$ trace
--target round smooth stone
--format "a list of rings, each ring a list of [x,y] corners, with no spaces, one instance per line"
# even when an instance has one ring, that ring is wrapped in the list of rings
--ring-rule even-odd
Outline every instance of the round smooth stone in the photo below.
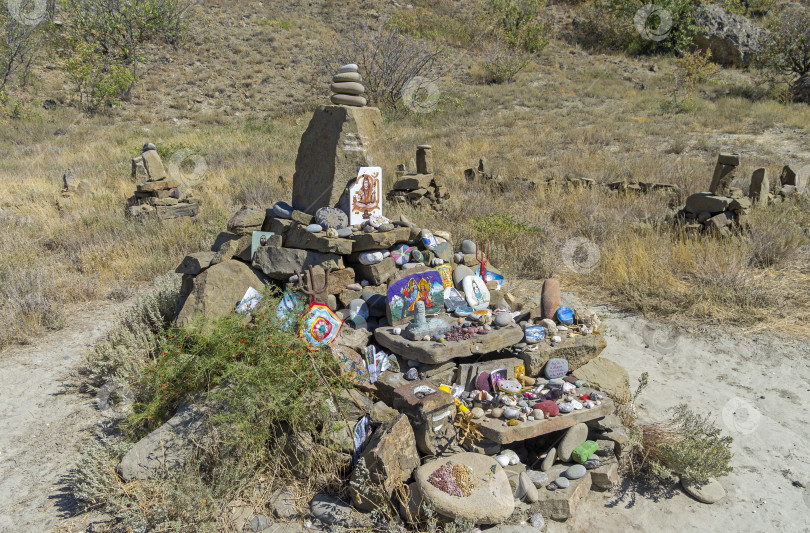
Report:
[[[372,265],[377,264],[383,261],[384,257],[382,252],[377,251],[375,252],[365,252],[360,255],[359,258],[360,263],[364,265]]]
[[[395,229],[395,226],[391,223],[381,224],[377,229],[381,232],[386,232],[391,231]]]
[[[453,258],[455,263],[458,264],[462,264],[464,260],[464,254],[460,252],[454,254]]]
[[[338,237],[342,238],[346,238],[351,236],[353,233],[353,229],[349,227],[345,228],[337,229]]]
[[[493,458],[503,467],[509,466],[510,460],[511,459],[507,456],[503,455],[498,455]]]
[[[502,327],[507,326],[513,322],[513,320],[510,314],[505,312],[500,314],[496,315],[493,322],[495,326]]]
[[[355,291],[360,291],[362,290],[362,286],[360,284],[356,283],[352,283],[352,284],[347,285],[346,289],[348,290]]]
[[[396,327],[392,329],[392,333],[395,335],[401,335],[402,331],[402,329],[398,327]]]
[[[311,233],[317,233],[323,231],[323,227],[321,225],[317,224],[311,224],[305,227],[306,231],[307,231]]]
[[[566,402],[561,402],[563,403],[558,404],[559,412],[562,413],[569,413],[573,411],[575,406],[570,403]]]
[[[347,227],[349,223],[348,217],[342,210],[335,208],[326,206],[317,210],[315,214],[315,222],[325,228],[331,228],[338,230]]]
[[[376,230],[375,226],[367,225],[363,227],[363,232],[368,233],[374,233]]]
[[[536,420],[541,420],[545,418],[545,414],[542,410],[536,409],[534,409],[532,413],[532,417]]]
[[[355,95],[359,96],[365,93],[365,87],[361,83],[355,82],[340,82],[336,83],[332,83],[329,88],[335,93],[340,94]]]
[[[531,526],[540,531],[544,530],[545,521],[541,513],[537,513],[530,518],[530,522]]]
[[[415,368],[410,368],[404,375],[404,379],[405,379],[409,381],[413,381],[417,380],[419,376],[418,374],[418,370]]]
[[[560,412],[559,408],[555,402],[550,400],[545,400],[540,402],[534,406],[535,410],[539,410],[549,417],[553,417],[557,416]]]
[[[411,261],[416,262],[422,262],[424,259],[424,255],[417,249],[413,249],[411,252]]]
[[[326,233],[327,238],[338,238],[338,233],[336,229],[332,228],[327,228]]]
[[[363,107],[367,105],[367,101],[364,97],[358,96],[339,94],[333,94],[330,98],[331,102],[336,105],[343,105],[357,107]]]
[[[570,467],[564,472],[564,476],[569,479],[573,480],[581,478],[585,476],[587,472],[586,467],[580,464],[577,464]]]
[[[435,237],[431,231],[427,229],[423,229],[420,233],[420,237],[422,242],[425,247],[431,250],[435,249],[438,244]]]
[[[585,380],[580,380],[582,379],[575,381],[575,383],[574,383],[577,388],[582,387],[584,387],[586,384]]]
[[[490,413],[493,418],[500,418],[504,413],[504,409],[502,408],[493,408]]]
[[[475,254],[477,249],[476,245],[473,241],[469,240],[464,240],[461,244],[460,249],[462,254]]]
[[[144,144],[143,147],[142,151],[145,152],[153,150],[156,150],[156,145],[150,142],[148,142]]]
[[[471,414],[472,418],[477,419],[483,418],[485,415],[485,413],[483,409],[479,407],[478,407],[471,409]]]
[[[358,72],[359,68],[357,64],[351,63],[350,64],[346,64],[340,67],[339,69],[339,73],[356,72]]]
[[[471,315],[474,311],[471,307],[467,306],[462,306],[457,308],[454,312],[455,315],[459,317],[466,317]]]
[[[350,316],[353,320],[355,317],[359,317],[366,321],[369,317],[369,309],[367,304],[364,300],[360,299],[356,299],[351,301],[349,305]]]
[[[558,486],[556,487],[564,489],[569,487],[570,483],[568,479],[563,477],[559,477],[553,482]]]
[[[503,416],[509,420],[515,419],[519,417],[521,413],[519,409],[512,407],[505,407],[503,411]]]
[[[273,207],[273,212],[276,217],[284,219],[290,219],[293,211],[293,207],[285,202],[277,202]]]
[[[440,266],[444,264],[444,260],[439,258],[433,258],[431,261],[431,266],[435,267]]]
[[[362,82],[362,76],[357,72],[346,72],[344,73],[340,73],[336,75],[332,78],[332,83],[349,82]]]
[[[391,256],[395,262],[398,266],[402,266],[410,261],[411,253],[411,249],[407,244],[402,244],[394,247],[391,251]]]

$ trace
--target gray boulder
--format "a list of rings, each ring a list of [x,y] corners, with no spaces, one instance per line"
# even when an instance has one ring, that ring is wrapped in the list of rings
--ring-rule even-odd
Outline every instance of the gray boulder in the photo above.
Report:
[[[745,67],[750,65],[762,48],[762,42],[769,32],[744,16],[728,12],[718,5],[710,4],[696,9],[694,13],[697,31],[694,37],[694,42],[701,50],[711,50],[712,60],[724,66]]]
[[[196,451],[200,451],[212,443],[215,433],[209,422],[209,407],[192,403],[181,408],[171,419],[142,439],[123,457],[118,467],[118,471],[125,481],[142,480],[161,476],[173,471],[182,470],[188,458]]]

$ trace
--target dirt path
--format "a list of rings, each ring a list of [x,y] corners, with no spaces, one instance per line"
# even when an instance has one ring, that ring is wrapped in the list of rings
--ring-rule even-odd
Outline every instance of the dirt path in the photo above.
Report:
[[[13,347],[0,353],[0,475],[0,532],[39,532],[56,530],[72,512],[75,506],[73,500],[64,491],[64,480],[79,458],[82,444],[100,417],[91,399],[68,390],[75,382],[71,375],[79,366],[84,355],[114,324],[117,310],[124,308],[126,304],[107,302],[92,302],[72,310],[65,329],[42,336],[34,345]]]

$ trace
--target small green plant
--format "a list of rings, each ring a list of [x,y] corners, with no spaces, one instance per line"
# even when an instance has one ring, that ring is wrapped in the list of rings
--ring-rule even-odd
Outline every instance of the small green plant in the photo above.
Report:
[[[529,63],[529,55],[525,52],[505,45],[498,38],[485,49],[485,59],[482,65],[485,73],[484,82],[497,84],[513,81],[515,77],[520,71],[524,70]]]
[[[498,238],[501,239],[509,239],[527,233],[542,233],[542,229],[530,226],[524,223],[516,221],[511,215],[502,213],[492,213],[484,216],[475,217],[472,222],[472,228],[480,238],[486,240]]]
[[[91,112],[116,104],[130,88],[135,80],[132,71],[123,65],[114,61],[99,48],[93,44],[77,40],[73,45],[73,52],[65,62],[65,69],[79,96],[80,107],[86,111]]]
[[[261,19],[260,24],[271,27],[275,27],[280,28],[287,30],[292,29],[294,26],[293,22],[287,20],[275,19]]]
[[[491,32],[495,38],[503,39],[509,47],[532,53],[539,53],[549,44],[546,35],[546,28],[542,21],[541,13],[546,4],[545,0],[486,0],[484,7],[485,14],[493,20]]]

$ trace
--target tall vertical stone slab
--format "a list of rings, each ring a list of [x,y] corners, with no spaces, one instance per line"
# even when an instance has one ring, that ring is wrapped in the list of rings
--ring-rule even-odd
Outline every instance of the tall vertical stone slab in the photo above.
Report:
[[[754,204],[759,205],[766,205],[768,200],[768,195],[770,186],[766,168],[759,168],[753,172],[749,190],[749,197]]]
[[[372,166],[375,159],[373,145],[382,127],[382,119],[379,109],[372,107],[355,107],[340,105],[324,105],[317,108],[301,140],[295,166],[292,202],[294,209],[314,215],[319,208],[327,206],[338,208],[349,214],[349,185],[355,181],[359,168]]]
[[[734,179],[736,169],[739,164],[739,156],[736,154],[719,154],[716,166],[709,191],[714,195],[723,196],[729,196],[731,185]]]

